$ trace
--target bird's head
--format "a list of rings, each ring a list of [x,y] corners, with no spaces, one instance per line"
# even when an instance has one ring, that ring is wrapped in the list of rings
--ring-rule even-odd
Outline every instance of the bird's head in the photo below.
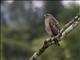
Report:
[[[52,14],[48,14],[48,13],[44,15],[45,18],[50,17],[52,17]]]

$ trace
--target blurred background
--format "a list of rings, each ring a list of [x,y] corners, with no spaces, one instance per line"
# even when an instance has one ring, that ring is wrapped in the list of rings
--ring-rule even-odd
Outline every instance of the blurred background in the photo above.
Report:
[[[21,1],[12,0],[8,1],[9,0],[5,0],[1,1],[1,13],[0,11],[1,15],[0,24],[1,24],[0,29],[1,27],[1,32],[0,37],[1,35],[1,41],[0,46],[1,44],[0,50],[1,60],[27,60],[32,56],[34,52],[38,50],[42,45],[45,39],[49,38],[50,36],[45,32],[44,23],[44,17],[43,15],[47,13],[49,13],[53,14],[54,18],[55,16],[56,18],[60,23],[61,27],[62,27],[77,15],[80,15],[80,1],[78,0],[77,1],[73,0],[69,1],[61,0],[51,1],[47,0],[37,1],[33,0]],[[60,40],[61,47],[55,46],[50,46],[40,57],[39,56],[37,60],[80,60],[80,23],[76,28],[69,33],[61,42]]]

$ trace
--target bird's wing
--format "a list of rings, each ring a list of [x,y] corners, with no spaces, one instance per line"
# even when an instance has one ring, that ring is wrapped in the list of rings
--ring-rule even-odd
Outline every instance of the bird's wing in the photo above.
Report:
[[[52,34],[55,36],[58,34],[59,30],[54,23],[53,24],[51,20],[49,23],[49,24]]]
[[[56,18],[52,16],[53,23],[54,21],[57,25],[59,23]]]
[[[58,19],[57,21],[55,17],[54,18],[53,16],[51,21],[53,25],[54,23],[59,30],[61,29],[60,23],[59,25]]]

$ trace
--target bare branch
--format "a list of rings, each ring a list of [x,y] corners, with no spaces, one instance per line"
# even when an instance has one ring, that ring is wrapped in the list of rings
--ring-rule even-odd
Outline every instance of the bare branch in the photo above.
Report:
[[[60,33],[62,33],[62,37],[60,39],[64,38],[64,36],[66,36],[72,29],[73,31],[73,27],[74,28],[79,24],[80,20],[80,16],[76,16],[76,17],[64,26],[64,29],[63,27]],[[67,26],[68,26],[68,27],[67,28]],[[62,31],[63,30],[65,31]]]
[[[77,16],[73,19],[63,27],[60,31],[60,34],[59,32],[57,36],[56,36],[45,40],[43,46],[36,52],[35,52],[29,60],[36,60],[36,58],[42,54],[48,47],[54,44],[55,44],[54,40],[58,40],[59,41],[63,39],[61,38],[63,38],[75,27],[79,24],[80,20],[80,16]]]

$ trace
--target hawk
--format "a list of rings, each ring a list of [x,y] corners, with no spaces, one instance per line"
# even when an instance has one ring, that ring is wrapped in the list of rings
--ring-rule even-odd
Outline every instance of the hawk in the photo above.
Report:
[[[55,17],[54,18],[52,14],[47,14],[43,16],[45,16],[45,30],[51,37],[56,36],[57,36],[60,30],[60,26],[58,21],[57,21]],[[55,42],[56,43],[59,45],[58,41],[56,39]]]

